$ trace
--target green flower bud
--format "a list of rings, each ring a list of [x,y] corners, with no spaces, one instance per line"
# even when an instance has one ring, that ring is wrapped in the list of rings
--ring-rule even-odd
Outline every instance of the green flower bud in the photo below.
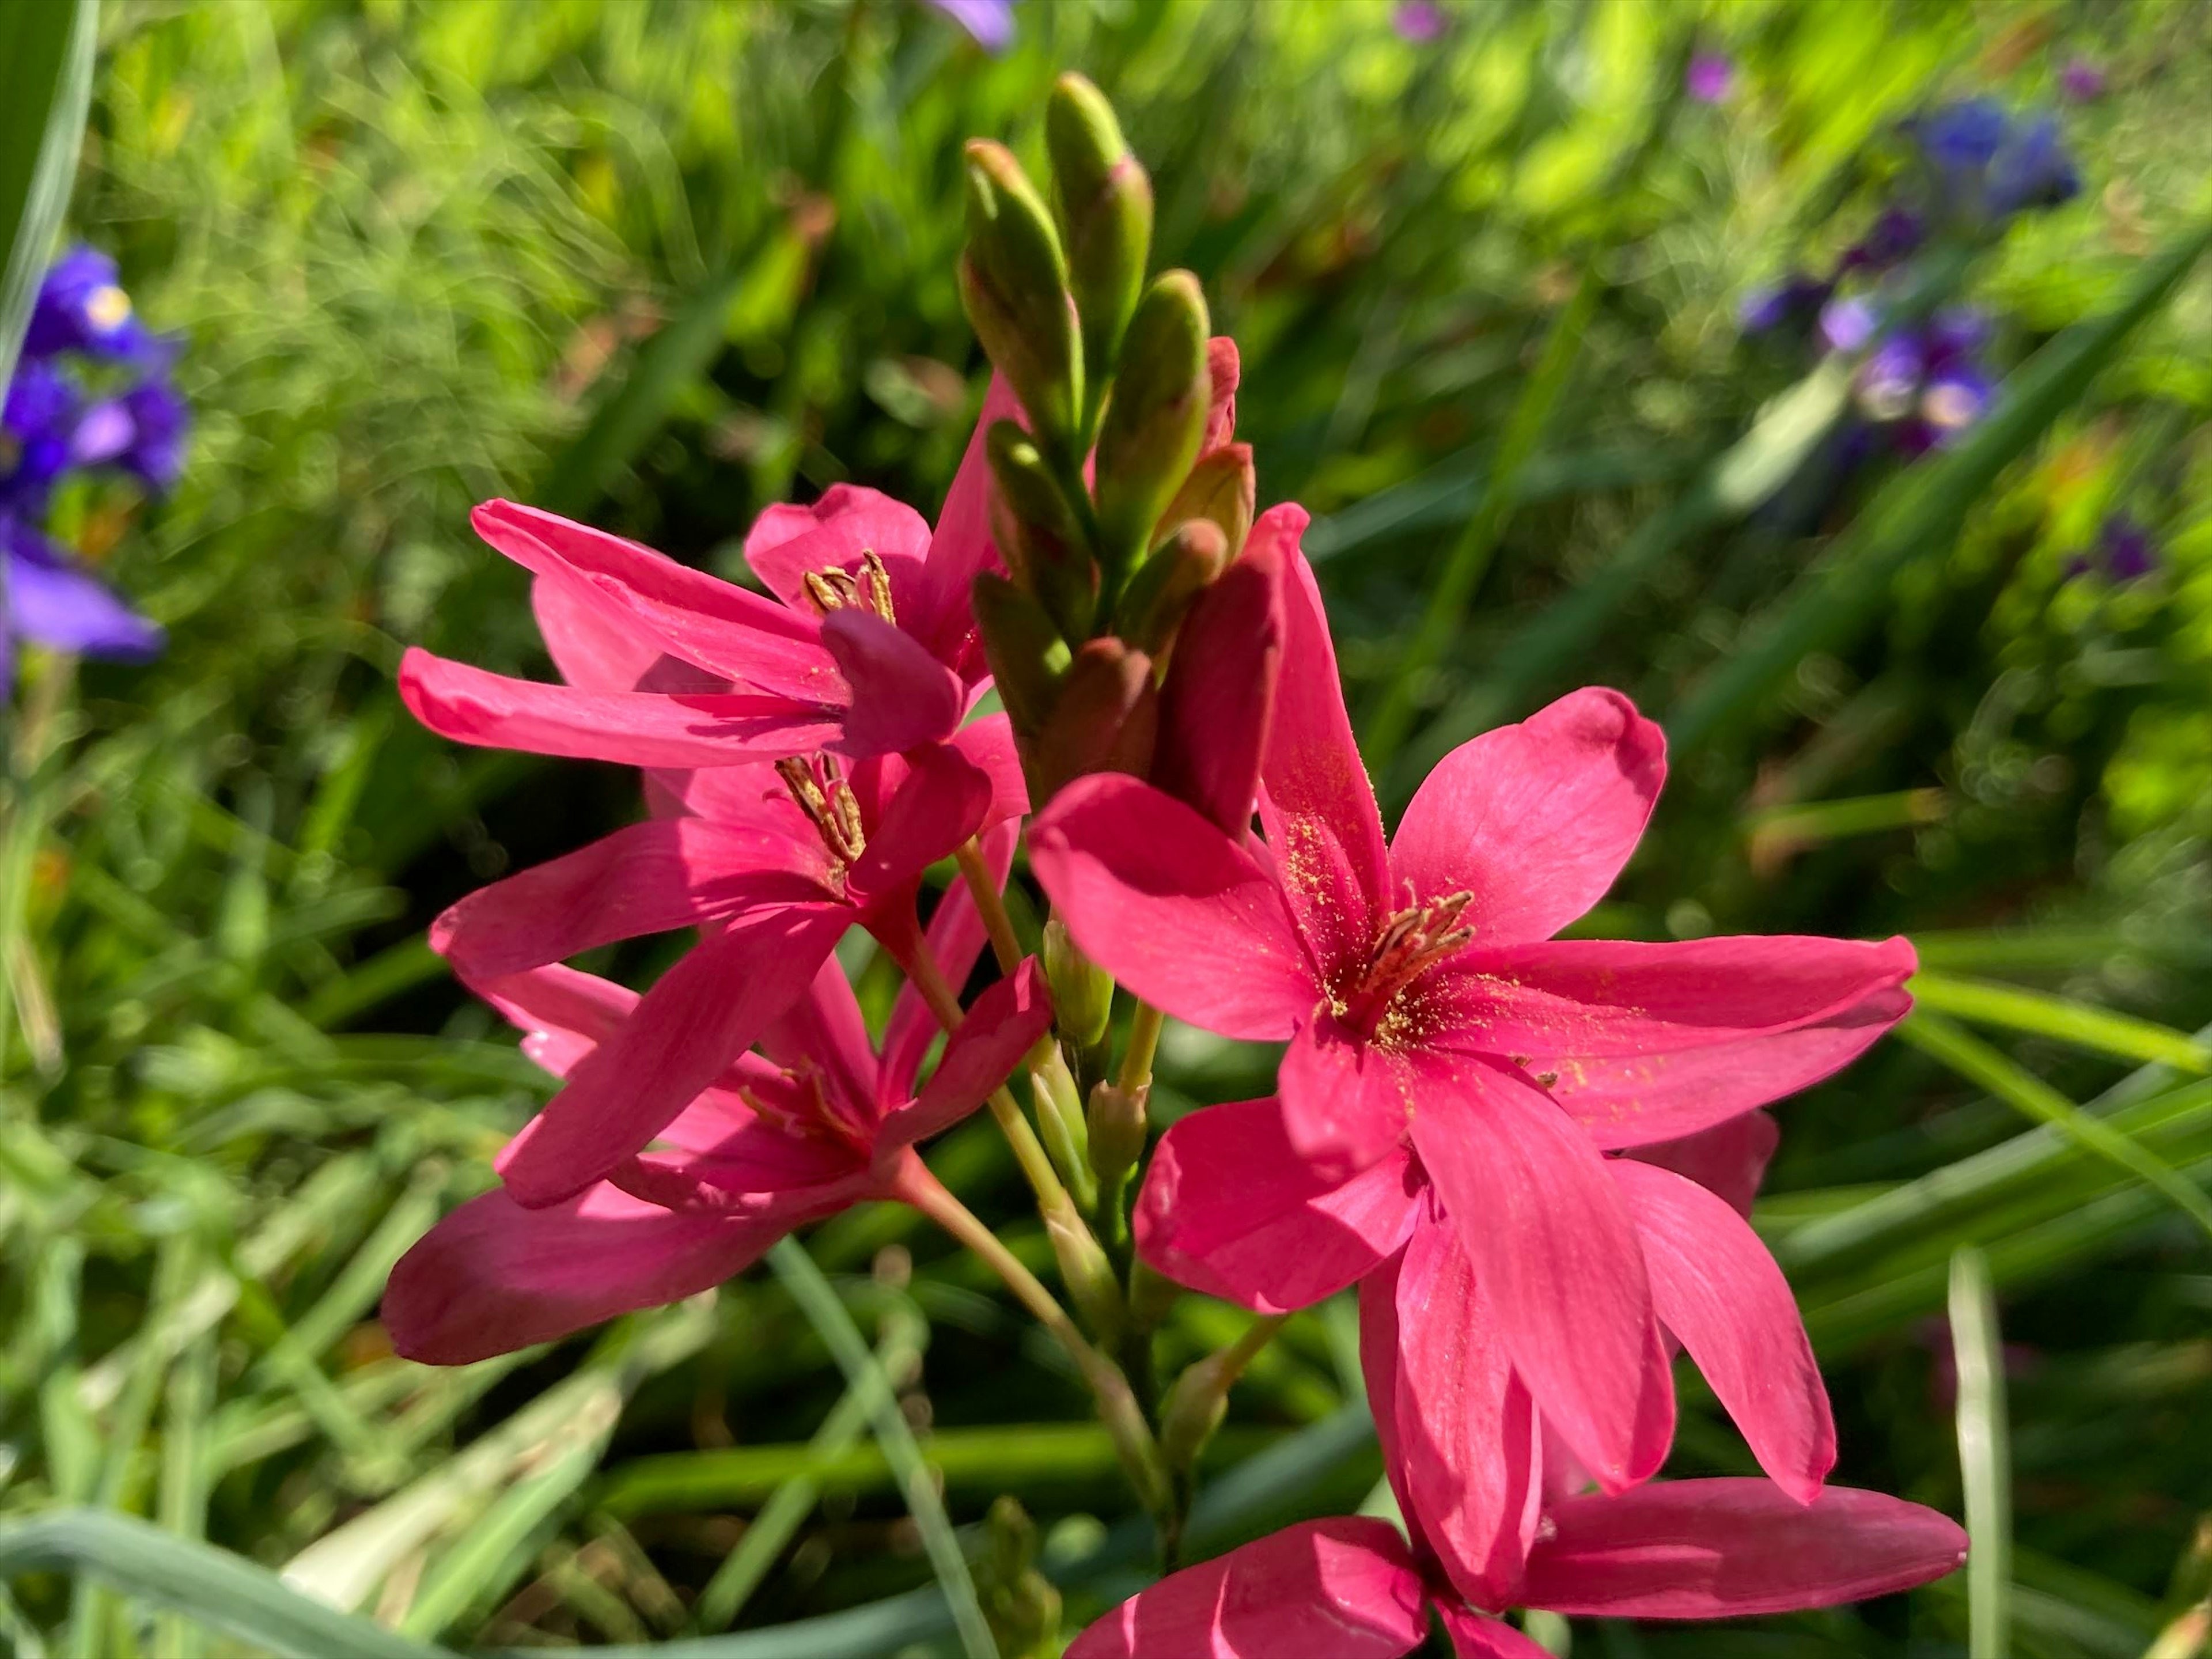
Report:
[[[969,242],[958,269],[963,305],[991,361],[1004,373],[1030,417],[1048,442],[1065,451],[1073,446],[1083,404],[1081,356],[1074,300],[1068,288],[1066,263],[1048,210],[1011,151],[990,141],[972,139],[966,149]]]
[[[1092,1048],[1103,1039],[1108,1026],[1115,984],[1112,976],[1089,959],[1076,946],[1064,923],[1056,915],[1048,918],[1043,927],[1040,954],[1059,1024],[1080,1048]]]
[[[1040,601],[995,573],[985,572],[975,576],[970,593],[988,663],[1015,732],[1027,743],[1047,726],[1059,700],[1060,679],[1071,659],[1068,647]]]
[[[1110,568],[1124,568],[1151,544],[1153,527],[1183,483],[1198,453],[1208,413],[1211,387],[1207,362],[1208,316],[1198,279],[1187,271],[1171,270],[1157,278],[1141,299],[1123,340],[1114,389],[1101,426],[1097,449],[1096,489],[1103,552]]]
[[[1046,141],[1053,167],[1054,196],[1080,322],[1085,368],[1093,402],[1098,398],[1140,292],[1152,228],[1154,204],[1151,180],[1126,142],[1108,100],[1090,81],[1073,71],[1058,78],[1046,111]]]
[[[1067,640],[1081,640],[1090,634],[1098,598],[1099,573],[1089,553],[1087,536],[1035,441],[1014,421],[996,422],[986,435],[986,453],[998,488],[991,503],[994,538],[1018,582],[1038,598]]]
[[[1233,560],[1242,550],[1256,512],[1256,481],[1249,445],[1231,443],[1202,456],[1192,469],[1160,522],[1170,528],[1196,519],[1209,520],[1219,526],[1226,538],[1228,556]]]
[[[1189,1470],[1225,1415],[1227,1390],[1233,1378],[1225,1373],[1224,1352],[1216,1352],[1188,1365],[1173,1384],[1161,1413],[1160,1444],[1162,1455],[1170,1470],[1179,1474]]]
[[[1127,1091],[1108,1081],[1094,1086],[1088,1104],[1090,1162],[1104,1192],[1115,1194],[1143,1155],[1146,1142],[1146,1106],[1148,1087]]]
[[[1126,1308],[1113,1267],[1098,1242],[1071,1209],[1048,1209],[1042,1218],[1061,1277],[1086,1324],[1109,1346],[1117,1341],[1126,1318]]]
[[[984,1547],[974,1573],[978,1597],[1000,1652],[1012,1658],[1057,1651],[1061,1604],[1059,1592],[1035,1567],[1039,1541],[1036,1526],[1017,1499],[1003,1495],[994,1502],[984,1524]]]
[[[1166,651],[1195,596],[1215,580],[1229,562],[1228,543],[1220,527],[1208,518],[1197,518],[1182,524],[1131,578],[1122,596],[1119,626],[1121,635],[1136,647],[1157,657]]]

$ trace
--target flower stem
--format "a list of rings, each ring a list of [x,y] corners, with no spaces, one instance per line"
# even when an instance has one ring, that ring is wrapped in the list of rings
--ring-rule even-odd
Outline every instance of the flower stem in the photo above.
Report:
[[[1139,1000],[1133,1015],[1129,1036],[1116,1079],[1117,1086],[1131,1094],[1148,1086],[1164,1022],[1162,1012],[1147,1003]]]
[[[1123,1372],[1087,1340],[1052,1293],[980,1218],[915,1158],[893,1188],[898,1197],[933,1220],[993,1267],[1016,1297],[1065,1348],[1096,1397],[1100,1413],[1125,1469],[1147,1509],[1165,1525],[1173,1508],[1172,1491],[1157,1441]]]
[[[995,957],[1002,971],[1011,975],[1024,956],[999,887],[987,866],[977,839],[971,837],[955,851],[956,863],[970,891],[987,930]]]

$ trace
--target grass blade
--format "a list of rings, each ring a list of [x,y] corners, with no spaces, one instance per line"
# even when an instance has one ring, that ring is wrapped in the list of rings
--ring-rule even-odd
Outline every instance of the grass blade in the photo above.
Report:
[[[451,1650],[420,1644],[307,1598],[255,1564],[204,1544],[173,1537],[144,1522],[112,1513],[65,1510],[32,1521],[0,1526],[0,1577],[45,1571],[93,1577],[135,1598],[161,1605],[287,1659],[326,1659],[341,1653],[349,1659],[440,1659]]]
[[[2130,1171],[2168,1197],[2212,1237],[2212,1199],[2159,1157],[2104,1120],[2084,1111],[1990,1047],[1941,1016],[1916,1011],[1897,1028],[1899,1037],[2036,1120],[2055,1125],[2084,1147]]]
[[[964,1652],[972,1659],[997,1659],[997,1646],[981,1611],[965,1558],[910,1426],[902,1414],[890,1382],[827,1279],[797,1240],[787,1237],[768,1252],[770,1265],[836,1360],[851,1389],[866,1397],[878,1444],[894,1469],[951,1613]]]
[[[1975,1023],[2005,1027],[2128,1060],[2163,1064],[2193,1074],[2212,1071],[2212,1051],[2187,1034],[2153,1022],[2114,1013],[2062,997],[1924,971],[1914,977],[1909,987],[1918,1006]]]
[[[88,108],[97,24],[97,0],[50,0],[46,3],[0,7],[0,389],[10,381],[52,242],[70,197]]]
[[[1979,1250],[1968,1247],[1955,1252],[1951,1263],[1948,1309],[1957,1377],[1956,1419],[1970,1546],[1967,1566],[1970,1619],[1969,1659],[2006,1659],[2009,1654],[2011,1554],[2010,1455],[2002,1344],[1987,1261]]]

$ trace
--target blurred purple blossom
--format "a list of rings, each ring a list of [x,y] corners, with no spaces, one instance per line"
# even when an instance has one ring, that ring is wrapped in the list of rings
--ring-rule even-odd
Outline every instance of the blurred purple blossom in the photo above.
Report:
[[[1995,99],[1976,98],[1942,106],[1905,122],[1903,130],[1917,144],[1931,175],[1938,206],[1946,212],[1982,224],[1995,223],[2025,210],[2056,206],[2081,192],[2081,177],[2053,117],[2016,118]]]
[[[1393,27],[1402,39],[1416,44],[1425,44],[1437,40],[1444,32],[1447,20],[1442,6],[1434,0],[1402,0],[1393,11]]]
[[[1016,33],[1013,0],[927,0],[924,2],[960,26],[984,49],[994,54],[1002,53],[1012,46]]]
[[[1872,302],[1863,296],[1850,296],[1832,301],[1823,307],[1820,318],[1820,332],[1831,349],[1843,353],[1861,349],[1873,338],[1880,325],[1880,316]]]
[[[1905,208],[1893,206],[1885,210],[1863,237],[1847,250],[1841,263],[1841,270],[1883,271],[1917,250],[1924,239],[1925,228],[1920,216]]]
[[[1746,296],[1739,308],[1739,323],[1745,332],[1757,334],[1803,325],[1816,316],[1832,294],[1832,284],[1801,273],[1793,273],[1780,283],[1757,289]]]
[[[1685,87],[1690,96],[1704,103],[1717,104],[1725,100],[1732,89],[1735,70],[1732,60],[1723,53],[1703,50],[1692,55],[1685,76]]]
[[[2098,547],[2100,562],[2106,574],[2117,581],[2136,580],[2152,573],[2158,566],[2157,551],[2146,529],[2130,514],[2124,510],[2108,514],[2100,529]]]
[[[2106,70],[2099,64],[2078,57],[2069,60],[2062,69],[2058,79],[2062,95],[2069,102],[2087,102],[2100,97],[2106,90],[2107,81]]]

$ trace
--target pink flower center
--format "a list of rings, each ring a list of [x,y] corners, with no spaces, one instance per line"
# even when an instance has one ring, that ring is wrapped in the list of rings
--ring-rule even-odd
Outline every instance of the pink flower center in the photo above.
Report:
[[[1461,921],[1474,896],[1462,890],[1422,905],[1410,906],[1392,915],[1381,927],[1361,969],[1330,998],[1332,1012],[1378,1040],[1418,1040],[1417,1011],[1405,994],[1431,965],[1458,951],[1474,939],[1474,928]]]
[[[829,1139],[866,1152],[872,1143],[872,1127],[864,1113],[830,1088],[821,1068],[811,1060],[802,1060],[796,1067],[786,1069],[785,1075],[792,1088],[787,1104],[765,1099],[759,1090],[741,1085],[737,1092],[757,1117],[795,1136],[805,1139]]]
[[[859,575],[836,567],[806,574],[803,580],[807,594],[823,616],[841,608],[866,609],[887,623],[896,623],[889,574],[882,559],[872,548],[862,551]]]

